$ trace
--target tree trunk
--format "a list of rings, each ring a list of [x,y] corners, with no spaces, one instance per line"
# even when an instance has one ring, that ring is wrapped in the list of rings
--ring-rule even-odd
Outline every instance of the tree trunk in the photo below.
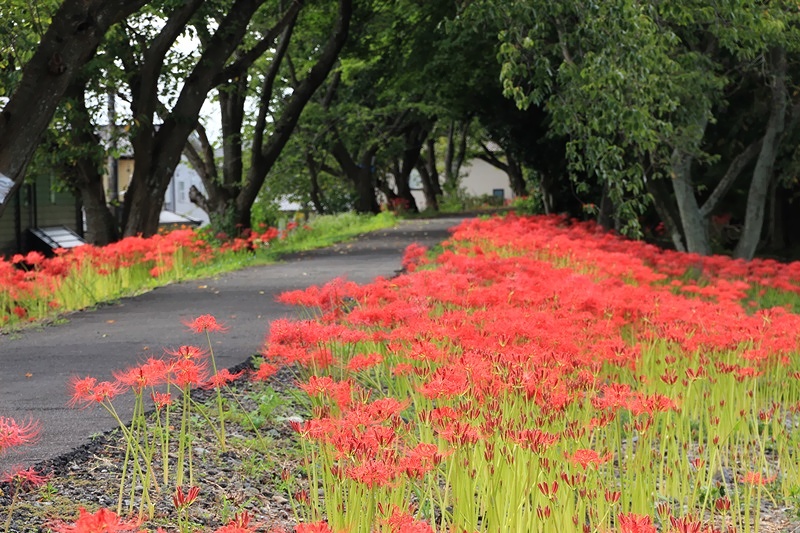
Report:
[[[445,187],[449,192],[453,192],[458,188],[460,177],[460,170],[463,165],[466,154],[467,137],[469,128],[469,123],[465,122],[460,125],[460,130],[456,132],[456,122],[452,121],[448,131],[448,140],[445,158]]]
[[[323,194],[318,181],[319,168],[310,151],[306,150],[306,161],[310,176],[310,198],[315,211],[317,214],[321,215],[325,214]]]
[[[218,82],[217,77],[224,69],[228,60],[244,37],[250,19],[261,4],[261,0],[236,0],[204,50],[200,59],[186,80],[174,107],[163,120],[163,124],[157,129],[153,120],[158,105],[157,90],[165,43],[174,41],[180,33],[175,28],[194,2],[188,2],[171,17],[145,54],[146,61],[131,86],[133,100],[131,108],[140,125],[132,141],[135,166],[129,189],[126,193],[123,211],[124,236],[137,235],[150,236],[157,232],[164,195],[180,159],[190,133],[196,126],[200,110],[210,89]]]
[[[39,143],[42,134],[48,126],[59,103],[72,80],[91,57],[110,26],[120,21],[146,4],[148,0],[64,0],[53,17],[33,56],[24,67],[21,81],[0,113],[0,184],[9,186],[9,190],[0,199],[0,216],[24,179],[25,170]]]
[[[740,240],[734,251],[734,257],[748,260],[753,258],[761,238],[766,201],[770,181],[773,176],[774,165],[784,127],[787,104],[786,77],[787,64],[785,50],[780,47],[771,51],[771,62],[773,68],[771,86],[771,101],[770,114],[761,148],[753,173],[748,195],[744,226]]]
[[[430,177],[430,183],[432,187],[432,192],[437,196],[441,197],[443,193],[440,181],[440,176],[438,170],[435,149],[435,144],[436,140],[430,135],[426,141],[426,159],[425,163]]]
[[[250,167],[246,180],[235,202],[235,221],[246,229],[250,227],[252,206],[266,179],[268,173],[272,168],[292,133],[304,108],[316,91],[322,84],[332,69],[347,38],[353,11],[352,0],[339,0],[339,10],[334,28],[317,61],[307,75],[293,91],[280,116],[271,127],[272,132],[265,144],[262,140],[264,129],[257,126]],[[262,109],[269,104],[262,101]],[[290,33],[293,24],[286,29]],[[270,95],[273,91],[268,87]]]
[[[419,172],[423,190],[423,192],[426,202],[426,208],[435,212],[439,212],[438,198],[434,188],[433,179],[425,162],[421,156],[416,167]]]
[[[680,215],[683,232],[686,242],[685,247],[688,252],[703,255],[710,255],[711,250],[706,219],[701,215],[694,191],[691,178],[691,171],[692,157],[687,154],[680,153],[676,150],[673,154],[671,163],[673,175],[672,180],[673,187]]]
[[[614,215],[616,210],[614,204],[609,195],[609,187],[607,183],[604,183],[597,218],[598,223],[607,230],[615,229],[615,219]]]
[[[654,207],[661,221],[664,225],[665,231],[670,238],[674,246],[677,251],[685,252],[686,250],[680,228],[680,216],[676,209],[668,190],[668,186],[661,179],[645,178],[645,183],[647,190],[653,198]]]
[[[508,168],[506,172],[509,178],[510,187],[515,197],[523,197],[528,196],[529,192],[524,177],[522,168],[517,159],[510,153],[506,152],[507,166]]]

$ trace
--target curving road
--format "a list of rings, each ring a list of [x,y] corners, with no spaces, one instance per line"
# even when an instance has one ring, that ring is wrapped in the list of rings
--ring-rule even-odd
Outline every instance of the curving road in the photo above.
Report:
[[[339,276],[364,284],[379,276],[388,277],[398,272],[403,251],[411,242],[432,246],[448,238],[448,229],[458,224],[463,218],[445,217],[434,219],[403,221],[397,227],[367,234],[352,242],[288,257],[278,264],[250,268],[208,279],[175,284],[88,311],[71,314],[65,323],[0,336],[0,416],[21,420],[37,419],[41,426],[40,439],[35,445],[13,449],[0,457],[0,473],[12,466],[30,466],[66,454],[89,442],[91,436],[115,427],[110,417],[103,409],[78,410],[68,407],[67,383],[70,377],[92,375],[101,380],[112,378],[112,371],[132,366],[149,356],[162,355],[163,349],[188,344],[204,345],[205,339],[192,334],[182,323],[202,314],[211,314],[230,328],[227,333],[213,335],[215,358],[221,367],[233,367],[259,351],[271,321],[293,315],[297,309],[275,302],[275,297],[282,292],[325,283]]]

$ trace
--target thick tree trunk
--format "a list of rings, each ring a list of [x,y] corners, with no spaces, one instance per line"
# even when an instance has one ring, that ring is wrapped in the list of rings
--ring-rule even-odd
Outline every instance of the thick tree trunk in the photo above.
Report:
[[[703,255],[710,255],[711,251],[706,218],[702,217],[695,195],[691,177],[692,156],[677,152],[673,154],[671,164],[673,173],[672,180],[673,187],[680,215],[683,232],[686,242],[685,247],[688,252]]]
[[[767,195],[784,126],[787,105],[786,74],[787,65],[785,49],[777,48],[771,51],[771,62],[773,66],[773,72],[771,86],[771,108],[766,130],[759,155],[753,173],[748,195],[744,226],[740,240],[734,251],[734,257],[748,260],[753,258],[761,238]]]
[[[68,86],[83,66],[93,55],[109,27],[145,5],[148,0],[64,0],[60,6],[30,61],[24,67],[21,81],[0,113],[0,190],[10,189],[0,199],[0,216],[23,181],[26,168],[39,142]]]
[[[189,1],[170,18],[150,48],[145,52],[146,62],[132,86],[132,111],[141,126],[132,140],[134,151],[134,172],[129,189],[126,193],[123,213],[124,235],[154,235],[157,231],[164,195],[180,159],[190,133],[196,126],[200,110],[209,91],[218,82],[217,77],[225,68],[227,62],[243,38],[251,17],[260,6],[262,0],[236,0],[225,19],[207,45],[200,59],[186,80],[176,103],[159,128],[154,127],[153,120],[158,103],[157,93],[159,75],[166,43],[172,43],[181,32],[175,29],[197,2]]]

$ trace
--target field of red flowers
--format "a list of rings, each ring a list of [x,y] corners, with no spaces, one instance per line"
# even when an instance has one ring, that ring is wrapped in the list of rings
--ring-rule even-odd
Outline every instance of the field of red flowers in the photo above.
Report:
[[[464,222],[434,259],[417,247],[406,251],[407,275],[359,286],[344,281],[282,296],[284,301],[309,308],[312,319],[274,323],[264,351],[265,364],[299,366],[304,376],[300,387],[312,398],[314,417],[294,427],[303,440],[309,484],[294,495],[300,517],[321,531],[567,531],[676,532],[757,531],[778,508],[795,514],[800,485],[800,360],[798,356],[800,265],[677,254],[607,234],[596,226],[552,217],[508,217]]]
[[[414,245],[404,255],[405,274],[361,286],[343,280],[282,295],[282,301],[304,307],[308,318],[273,322],[255,377],[265,380],[280,367],[295,369],[299,387],[310,401],[310,416],[292,421],[302,449],[303,466],[283,476],[298,520],[295,532],[535,532],[708,533],[791,530],[800,526],[800,358],[798,352],[800,329],[800,265],[680,254],[610,235],[594,225],[552,217],[511,216],[464,222],[436,254]],[[169,458],[169,446],[177,446],[180,481],[187,461],[191,480],[190,402],[172,420],[181,433],[166,443],[148,437],[144,425],[130,427],[130,457]],[[103,521],[132,529],[140,527],[105,510],[80,516],[86,525],[61,525],[59,531],[85,532]],[[147,497],[151,467],[133,459],[135,486]],[[218,389],[232,377],[215,369],[203,379],[216,389],[220,415],[224,412]],[[92,383],[75,394],[100,403],[110,399]],[[241,518],[218,531],[248,533],[257,529]],[[182,347],[172,357],[196,361],[200,348]],[[179,480],[174,503],[179,512],[193,494],[182,491]],[[221,327],[206,315],[200,333]],[[193,531],[185,516],[175,530]],[[105,384],[116,392],[126,383]],[[224,424],[214,431],[224,440]],[[34,429],[18,427],[18,436]],[[214,423],[209,410],[202,419]]]
[[[221,240],[211,239],[192,229],[181,229],[147,238],[129,237],[104,247],[84,245],[71,249],[57,249],[53,258],[36,251],[15,255],[7,259],[0,257],[0,328],[22,324],[56,314],[85,308],[92,305],[125,295],[130,291],[183,279],[189,269],[223,259],[226,255],[267,247],[274,239],[286,237],[286,232],[270,227],[264,227],[257,231],[250,231],[242,237]]]

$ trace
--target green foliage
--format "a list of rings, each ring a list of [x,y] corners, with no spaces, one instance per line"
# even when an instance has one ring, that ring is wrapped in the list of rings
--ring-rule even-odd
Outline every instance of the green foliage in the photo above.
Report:
[[[505,94],[521,108],[544,106],[552,120],[551,134],[568,138],[566,155],[577,192],[588,192],[591,182],[605,187],[627,234],[639,235],[638,218],[650,204],[643,180],[672,174],[671,155],[677,151],[703,162],[711,160],[703,143],[706,122],[713,123],[733,82],[726,77],[730,73],[756,72],[771,46],[795,47],[798,41],[796,5],[783,2],[764,4],[748,0],[713,5],[689,0],[674,2],[641,2],[630,0],[613,0],[601,3],[487,0],[470,3],[463,13],[464,24],[487,24],[478,20],[488,19],[498,26],[500,74]]]

